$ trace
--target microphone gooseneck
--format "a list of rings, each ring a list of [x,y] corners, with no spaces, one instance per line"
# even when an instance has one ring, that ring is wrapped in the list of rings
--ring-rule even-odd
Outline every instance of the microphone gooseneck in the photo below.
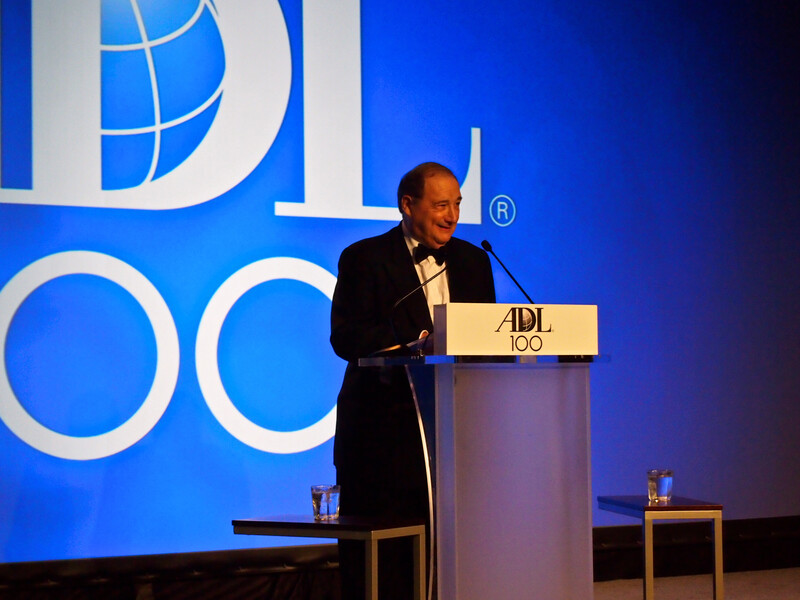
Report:
[[[482,248],[490,253],[497,261],[505,271],[514,283],[520,290],[526,298],[530,304],[534,304],[533,300],[530,297],[495,253],[492,248],[491,244],[487,240],[483,240],[481,243]]]
[[[420,290],[433,280],[439,276],[447,270],[446,264],[442,269],[424,281],[393,304],[390,314],[390,324],[394,338],[397,343],[402,344],[401,340],[398,339],[397,333],[395,327],[395,313],[397,308],[408,298],[415,293]]]

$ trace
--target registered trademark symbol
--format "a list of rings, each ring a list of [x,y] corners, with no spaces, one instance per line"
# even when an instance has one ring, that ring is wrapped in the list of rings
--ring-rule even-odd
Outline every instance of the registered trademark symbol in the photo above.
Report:
[[[497,195],[491,202],[489,209],[489,213],[492,220],[495,224],[501,227],[507,227],[516,219],[516,207],[514,202],[509,196],[503,195]]]

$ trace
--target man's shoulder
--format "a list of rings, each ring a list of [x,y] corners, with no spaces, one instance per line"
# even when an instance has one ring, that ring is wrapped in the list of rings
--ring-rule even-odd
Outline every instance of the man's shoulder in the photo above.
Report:
[[[345,248],[342,253],[342,257],[357,256],[367,259],[371,257],[379,258],[389,249],[404,240],[402,230],[399,225],[381,234],[357,241]],[[485,250],[461,238],[451,237],[447,245],[449,253],[453,256],[477,259],[486,257]]]
[[[402,233],[398,225],[397,226],[381,234],[359,240],[346,247],[342,252],[342,257],[353,256],[358,256],[369,257],[379,255],[384,252],[399,240],[402,240]]]
[[[481,257],[486,255],[485,251],[481,248],[467,241],[460,238],[452,237],[448,243],[448,248],[450,252],[473,257]]]

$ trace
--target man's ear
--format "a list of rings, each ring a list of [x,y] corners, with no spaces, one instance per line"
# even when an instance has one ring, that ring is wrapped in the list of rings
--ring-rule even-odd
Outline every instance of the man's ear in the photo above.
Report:
[[[409,195],[405,195],[401,197],[400,207],[401,205],[401,211],[404,215],[411,216],[410,208],[413,203],[413,198]]]

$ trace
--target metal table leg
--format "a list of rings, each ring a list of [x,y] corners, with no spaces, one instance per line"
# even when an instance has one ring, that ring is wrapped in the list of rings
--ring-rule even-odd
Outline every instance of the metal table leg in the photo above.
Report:
[[[425,589],[426,589],[425,540],[425,535],[415,535],[413,539],[414,583],[414,600],[424,600],[426,597]]]
[[[643,543],[645,576],[643,581],[644,591],[644,600],[653,600],[654,594],[654,578],[653,555],[653,521],[650,517],[650,513],[645,513],[643,520]]]
[[[723,565],[722,512],[717,510],[703,511],[676,511],[645,511],[643,517],[643,542],[644,574],[643,586],[644,590],[644,600],[654,600],[653,532],[654,520],[703,520],[707,519],[711,521],[714,558],[713,583],[713,600],[724,600]]]
[[[723,549],[722,526],[722,516],[720,511],[712,520],[712,527],[714,543],[714,572],[713,576],[714,600],[724,600],[723,567]]]
[[[378,539],[365,540],[365,596],[366,600],[378,600]]]

